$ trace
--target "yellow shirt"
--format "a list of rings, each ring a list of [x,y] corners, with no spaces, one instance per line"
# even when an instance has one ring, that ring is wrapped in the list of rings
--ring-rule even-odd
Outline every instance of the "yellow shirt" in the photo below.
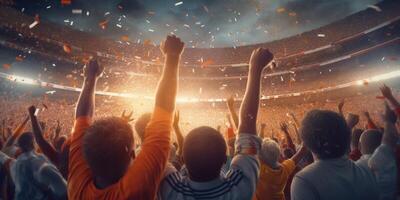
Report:
[[[296,166],[294,162],[290,159],[289,159],[282,162],[279,169],[274,169],[262,163],[260,170],[260,177],[257,185],[256,194],[254,198],[256,200],[285,200],[284,189],[286,185],[288,179],[291,174],[294,170]]]

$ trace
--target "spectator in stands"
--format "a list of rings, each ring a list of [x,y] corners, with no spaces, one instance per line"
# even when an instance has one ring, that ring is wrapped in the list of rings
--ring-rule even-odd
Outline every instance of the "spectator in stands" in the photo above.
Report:
[[[22,153],[17,159],[11,158],[2,152],[0,152],[0,164],[7,168],[15,185],[15,199],[46,199],[50,198],[53,199],[67,199],[67,184],[60,173],[55,166],[51,164],[49,160],[44,156],[35,152],[34,147],[34,138],[32,132],[25,132],[20,135],[17,142],[18,147],[21,149]],[[32,111],[30,108],[30,114]]]
[[[291,187],[291,196],[293,200],[336,199],[352,199],[375,200],[379,198],[379,192],[375,177],[371,171],[357,165],[347,158],[347,153],[350,149],[351,130],[342,115],[331,111],[323,110],[313,110],[308,112],[302,122],[302,127],[300,133],[305,146],[312,152],[316,161],[305,168],[295,175]]]
[[[269,138],[263,139],[263,141],[259,157],[261,163],[260,174],[260,178],[257,185],[257,191],[256,189],[255,199],[264,200],[285,200],[284,189],[290,176],[294,171],[297,165],[307,152],[306,146],[302,146],[298,152],[292,157],[280,163],[279,161],[281,154],[281,150],[279,144]]]
[[[383,135],[379,130],[368,130],[363,133],[361,137],[361,151],[363,155],[356,163],[366,168],[370,168],[375,175],[376,176],[380,191],[380,200],[395,200],[397,193],[397,173],[396,158],[395,154],[398,137],[398,133],[395,124],[397,120],[396,114],[391,110],[386,103],[386,109],[384,117],[384,131]]]
[[[136,147],[135,154],[137,155],[140,153],[141,147],[142,142],[143,144],[145,133],[146,127],[150,121],[151,119],[151,113],[144,113],[136,120],[135,127],[136,134],[138,135],[139,139],[138,143],[140,143],[139,146]]]
[[[33,133],[34,136],[39,148],[44,155],[59,169],[64,178],[68,178],[68,160],[69,144],[66,143],[61,141],[57,142],[63,144],[57,144],[58,148],[53,147],[53,145],[49,142],[46,139],[43,135],[42,129],[43,125],[40,125],[36,115],[35,115],[36,107],[32,107],[29,109],[34,109],[35,111],[31,112],[30,115],[31,122]]]
[[[94,93],[97,80],[104,70],[92,59],[85,69],[85,78],[83,88],[77,104],[76,113],[76,120],[72,137],[69,158],[69,172],[68,197],[72,199],[154,199],[156,191],[167,161],[170,147],[170,134],[177,90],[178,74],[178,65],[184,44],[176,36],[169,36],[160,47],[165,56],[165,66],[157,89],[155,107],[149,124],[146,128],[144,140],[140,154],[131,162],[135,155],[134,150],[133,131],[129,124],[120,118],[111,117],[102,119],[91,124],[94,113]]]
[[[246,92],[241,106],[238,130],[239,133],[236,140],[236,155],[233,159],[231,165],[231,169],[224,178],[221,174],[221,170],[227,159],[227,148],[223,136],[216,130],[210,127],[205,126],[196,128],[189,132],[185,139],[183,147],[183,159],[189,175],[183,177],[171,164],[167,168],[165,177],[160,187],[159,194],[159,199],[251,199],[255,191],[258,177],[259,168],[259,164],[256,157],[257,153],[261,146],[261,142],[256,132],[256,123],[259,106],[261,73],[265,66],[269,65],[274,57],[267,49],[255,49],[250,60],[250,66]]]

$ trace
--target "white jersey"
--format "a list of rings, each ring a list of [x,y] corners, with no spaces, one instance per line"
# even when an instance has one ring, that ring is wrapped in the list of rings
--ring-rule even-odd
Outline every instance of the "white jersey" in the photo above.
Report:
[[[213,200],[251,200],[255,191],[259,172],[259,164],[256,155],[249,155],[241,152],[245,152],[245,148],[256,148],[257,153],[261,145],[261,140],[256,135],[244,134],[239,134],[236,144],[236,149],[239,149],[239,154],[232,159],[231,165],[229,171],[225,174],[221,173],[220,177],[214,180],[207,182],[197,182],[193,181],[186,175],[177,171],[170,163],[167,167],[165,177],[160,186],[158,195],[158,199],[163,200],[171,199],[184,200],[204,199]]]

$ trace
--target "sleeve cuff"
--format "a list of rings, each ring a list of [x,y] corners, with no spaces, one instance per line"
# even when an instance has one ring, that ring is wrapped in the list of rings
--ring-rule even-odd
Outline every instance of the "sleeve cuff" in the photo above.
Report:
[[[173,118],[173,112],[166,111],[166,110],[160,107],[156,106],[153,113],[151,120],[152,122],[163,121],[168,121],[172,122]]]
[[[92,119],[93,118],[86,116],[82,116],[84,117],[79,117],[75,119],[74,125],[72,131],[72,138],[76,138],[83,134],[83,129],[90,126]]]
[[[258,154],[259,150],[261,149],[261,145],[262,141],[261,138],[253,134],[241,133],[237,135],[237,138],[235,144],[235,153],[237,154],[241,154],[254,155]]]

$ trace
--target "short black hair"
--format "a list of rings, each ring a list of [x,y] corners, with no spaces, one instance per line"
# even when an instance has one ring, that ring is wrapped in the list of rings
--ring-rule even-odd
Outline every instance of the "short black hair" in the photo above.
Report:
[[[135,130],[142,142],[144,141],[145,131],[146,128],[151,119],[152,115],[152,113],[144,113],[136,120],[135,125]]]
[[[23,152],[28,152],[34,149],[34,137],[32,132],[24,132],[18,137],[17,144]]]
[[[300,131],[301,137],[303,141],[307,148],[311,150],[319,159],[327,159],[338,158],[344,155],[349,150],[351,134],[351,131],[346,122],[343,116],[335,112],[327,110],[310,110],[306,115],[302,122],[302,126]]]
[[[134,145],[133,131],[131,126],[124,120],[118,117],[108,117],[95,121],[86,131],[83,140],[83,151],[84,157],[88,164],[92,172],[95,177],[100,177],[110,183],[115,183],[124,175],[130,164],[132,156]]]
[[[189,177],[194,181],[200,182],[204,182],[212,180],[219,177],[221,168],[226,161],[227,157],[226,158],[227,148],[226,143],[222,135],[215,129],[207,126],[203,126],[194,129],[189,132],[185,139],[183,147],[183,156],[184,162],[189,173]]]

